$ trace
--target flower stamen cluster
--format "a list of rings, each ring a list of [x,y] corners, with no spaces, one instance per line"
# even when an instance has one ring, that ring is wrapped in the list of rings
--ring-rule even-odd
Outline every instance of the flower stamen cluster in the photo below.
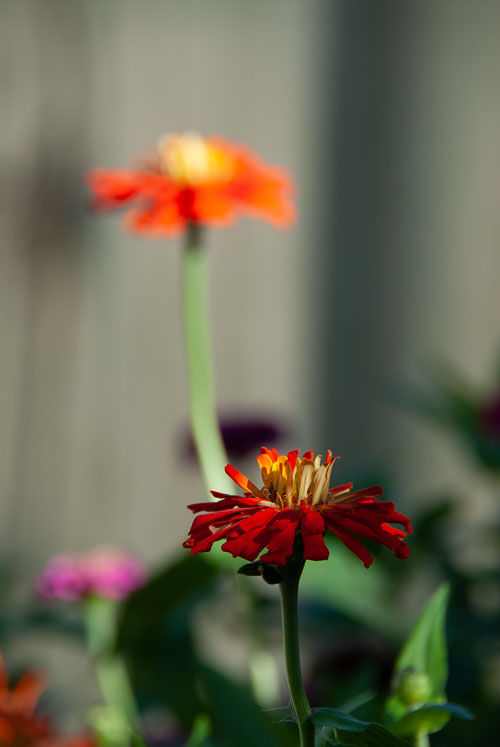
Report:
[[[257,459],[261,472],[264,486],[262,491],[268,499],[280,504],[282,508],[297,506],[304,501],[307,505],[318,506],[328,502],[329,496],[328,491],[331,469],[336,459],[329,450],[323,464],[321,454],[314,458],[312,450],[305,453],[302,458],[298,458],[299,450],[292,451],[286,456],[278,454],[276,450],[263,448],[261,454]]]
[[[178,184],[193,186],[206,182],[221,182],[229,180],[235,171],[235,163],[233,158],[214,142],[206,140],[196,133],[186,133],[184,134],[168,134],[162,137],[157,145],[158,166],[161,172]]]

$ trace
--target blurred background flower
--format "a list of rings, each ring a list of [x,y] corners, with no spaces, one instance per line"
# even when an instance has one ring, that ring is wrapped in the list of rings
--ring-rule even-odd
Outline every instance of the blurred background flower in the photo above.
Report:
[[[107,599],[121,600],[125,598],[132,592],[145,584],[148,577],[147,569],[135,556],[113,547],[101,547],[84,554],[75,554],[59,555],[49,560],[36,581],[36,590],[39,595],[47,599],[60,599],[66,601],[76,601],[90,595],[95,595]]]
[[[228,457],[232,460],[241,460],[245,458],[253,458],[263,444],[271,444],[278,445],[284,442],[290,443],[293,439],[295,430],[289,420],[283,415],[279,416],[269,412],[259,414],[242,411],[219,415],[219,423],[224,444]],[[185,459],[195,463],[197,459],[194,443],[190,430],[185,428],[184,432],[179,431],[179,438],[180,442],[179,453]]]
[[[86,736],[66,737],[57,735],[53,728],[49,717],[45,714],[35,713],[35,708],[45,685],[39,676],[31,672],[25,673],[14,686],[9,687],[8,678],[3,662],[0,656],[0,746],[5,747],[95,747],[95,742]]]
[[[133,169],[93,169],[87,175],[86,180],[93,197],[91,204],[97,209],[106,210],[129,208],[125,217],[125,227],[134,233],[157,238],[178,235],[191,223],[219,227],[231,225],[241,213],[264,219],[282,227],[291,225],[296,217],[291,198],[294,187],[292,179],[281,168],[267,165],[243,145],[232,143],[219,137],[203,137],[196,133],[166,134],[160,138],[152,155]]]

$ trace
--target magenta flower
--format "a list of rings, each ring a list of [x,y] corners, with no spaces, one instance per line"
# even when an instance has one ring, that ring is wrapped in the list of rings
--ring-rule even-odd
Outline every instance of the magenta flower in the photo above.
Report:
[[[51,558],[36,581],[36,590],[39,595],[47,599],[61,599],[67,601],[76,601],[90,595],[96,595],[107,599],[118,600],[126,598],[131,592],[140,587],[147,581],[148,573],[144,565],[134,556],[116,548],[106,546],[94,549],[85,554],[63,554]]]

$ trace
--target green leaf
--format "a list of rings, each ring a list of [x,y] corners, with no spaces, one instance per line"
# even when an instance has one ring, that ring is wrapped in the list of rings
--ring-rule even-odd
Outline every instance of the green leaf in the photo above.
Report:
[[[445,690],[448,673],[447,651],[445,633],[445,618],[450,589],[448,584],[442,584],[427,603],[400,654],[395,664],[395,680],[393,693],[386,703],[385,711],[395,733],[406,735],[414,735],[418,733],[433,733],[443,728],[453,714],[463,718],[471,718],[472,714],[462,707],[447,703]]]
[[[146,744],[138,734],[134,732],[132,735],[131,741],[132,743],[132,747],[147,747],[147,745]]]
[[[242,566],[237,570],[237,573],[248,576],[261,576],[265,582],[271,585],[279,584],[283,581],[283,577],[279,571],[278,568],[272,565],[268,565],[263,563],[253,562],[254,563],[249,563]]]
[[[89,713],[89,722],[97,736],[100,747],[144,747],[144,743],[137,734],[133,732],[122,710],[113,706],[95,706]]]
[[[408,743],[401,739],[386,728],[378,724],[371,724],[362,732],[355,733],[336,729],[335,734],[339,743],[343,745],[351,745],[351,747],[408,747]]]
[[[450,703],[445,703],[441,704],[437,704],[424,707],[428,710],[437,710],[446,711],[452,715],[467,720],[474,720],[475,718],[474,714],[470,710],[464,706],[458,704]]]
[[[245,564],[238,569],[236,573],[243,575],[256,577],[261,576],[261,568],[259,563],[254,562]]]
[[[396,679],[400,674],[407,672],[427,677],[428,691],[420,704],[425,702],[434,703],[446,700],[445,690],[448,673],[447,648],[445,634],[445,618],[450,589],[449,583],[445,583],[440,586],[427,603],[420,615],[409,637],[403,647],[396,661],[395,668]],[[408,710],[408,706],[416,705],[416,702],[406,702],[404,697],[399,699],[404,706],[404,711]],[[398,699],[397,691],[393,696]]]
[[[465,719],[470,720],[474,719],[474,715],[466,708],[456,704],[444,703],[442,704],[428,705],[411,711],[404,716],[392,727],[395,732],[402,736],[411,736],[419,732],[433,733],[442,729],[448,722],[452,715]]]
[[[321,708],[313,711],[311,719],[316,727],[334,728],[337,743],[357,747],[401,747],[407,743],[396,736],[384,727],[378,724],[362,721],[340,711],[333,709]]]
[[[346,731],[350,731],[359,732],[365,730],[370,724],[370,722],[364,722],[353,717],[338,710],[325,708],[314,709],[311,719],[315,726],[321,726],[337,728]]]
[[[211,722],[209,716],[206,714],[199,714],[196,718],[190,735],[185,747],[204,747],[211,732]]]

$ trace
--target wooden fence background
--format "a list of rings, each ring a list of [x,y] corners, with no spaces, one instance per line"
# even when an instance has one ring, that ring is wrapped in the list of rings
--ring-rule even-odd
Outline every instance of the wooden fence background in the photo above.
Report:
[[[346,476],[355,459],[384,463],[395,475],[394,487],[410,502],[430,487],[455,480],[458,459],[433,431],[381,401],[381,385],[413,373],[436,353],[447,357],[482,382],[491,374],[500,331],[499,284],[500,3],[426,0],[418,3],[284,0],[249,2],[242,0],[0,0],[1,179],[0,184],[0,535],[3,555],[19,564],[28,579],[51,553],[113,541],[155,560],[179,547],[189,522],[185,504],[200,497],[201,481],[196,471],[180,459],[179,439],[186,422],[186,386],[180,331],[179,242],[143,241],[123,234],[117,217],[92,217],[86,210],[82,175],[89,166],[122,166],[151,146],[162,132],[194,129],[246,142],[270,162],[288,165],[298,180],[300,220],[293,232],[283,233],[249,221],[210,236],[218,392],[222,410],[279,414],[295,424],[295,436],[283,446],[335,450],[345,456]]]

